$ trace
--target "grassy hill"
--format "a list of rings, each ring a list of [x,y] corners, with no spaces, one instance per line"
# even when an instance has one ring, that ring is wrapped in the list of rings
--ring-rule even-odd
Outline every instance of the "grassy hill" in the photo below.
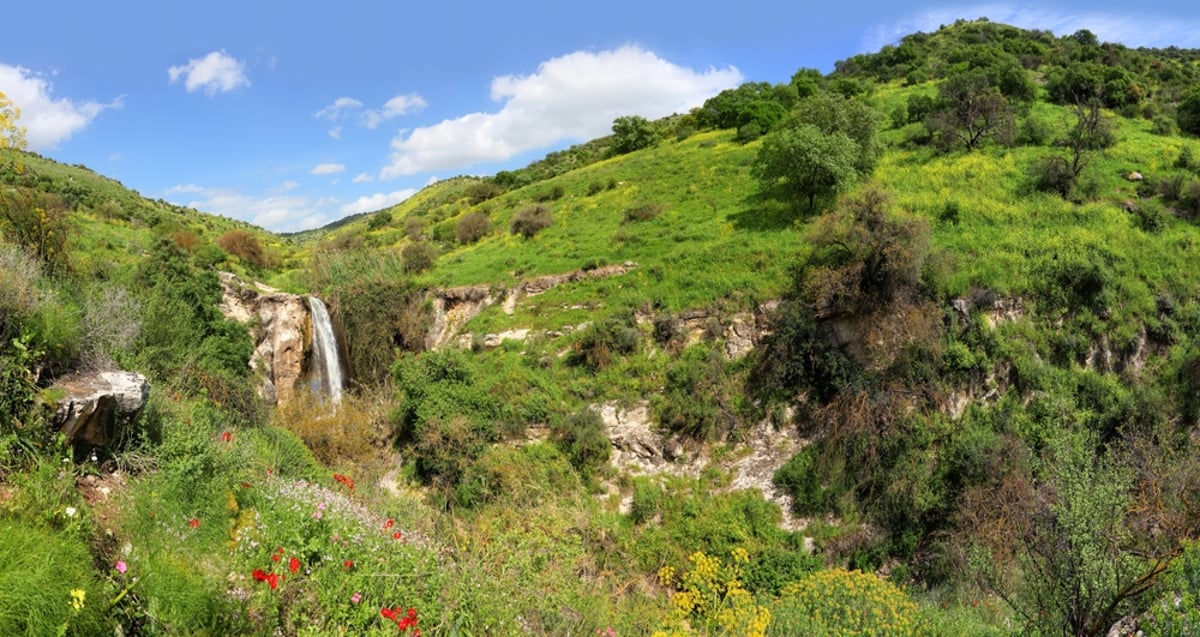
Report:
[[[438,181],[397,206],[287,238],[138,196],[102,176],[23,153],[0,150],[0,182],[61,220],[67,253],[16,251],[12,222],[1,228],[9,275],[0,279],[0,420],[6,452],[0,479],[0,554],[34,553],[76,565],[69,575],[0,566],[0,597],[23,603],[8,629],[188,633],[383,634],[418,620],[426,634],[830,634],[864,627],[834,616],[872,617],[887,635],[1103,634],[1122,616],[1136,617],[1147,634],[1176,634],[1196,614],[1196,431],[1200,400],[1199,140],[1180,132],[1200,54],[1175,49],[1145,50],[974,20],[906,37],[896,46],[841,62],[829,77],[802,71],[781,85],[753,84],[721,94],[690,114],[652,123],[657,143],[619,155],[608,137],[568,149],[518,171]],[[308,402],[271,410],[251,396],[246,331],[213,314],[216,267],[328,299],[348,339],[355,394],[333,415]],[[116,315],[137,335],[92,352],[151,375],[156,393],[128,439],[93,460],[74,458],[37,428],[45,381],[85,359],[95,317]],[[811,119],[820,105],[866,104],[879,122],[879,154],[844,192],[820,192],[815,208],[756,177],[762,151],[792,126],[835,126]],[[675,461],[644,473],[617,470],[601,411],[627,414],[643,408]],[[470,346],[424,351],[436,304],[462,286],[477,286],[494,300],[457,328]],[[781,527],[782,511],[755,489],[734,488],[738,463],[792,442],[773,476],[804,528]],[[955,82],[995,105],[1002,123],[973,148],[957,143],[953,106]],[[629,263],[613,276],[579,277],[503,302],[510,293],[544,277]],[[744,324],[755,325],[754,352],[730,357],[726,345]],[[110,501],[70,486],[94,481],[115,493]],[[125,313],[97,301],[121,287]],[[523,331],[523,337],[488,345],[485,335]],[[1063,177],[1076,150],[1081,170]],[[255,238],[222,245],[232,231]]]

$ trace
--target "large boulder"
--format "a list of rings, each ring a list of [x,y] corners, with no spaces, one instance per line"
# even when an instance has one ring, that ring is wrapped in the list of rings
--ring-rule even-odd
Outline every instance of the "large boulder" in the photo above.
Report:
[[[247,324],[255,341],[255,349],[250,360],[250,365],[258,380],[260,395],[270,402],[284,404],[288,402],[297,388],[301,386],[305,368],[306,352],[312,340],[308,307],[301,296],[285,293],[257,284],[252,289],[231,273],[220,273],[223,296],[219,308],[227,318]]]
[[[51,389],[52,394],[61,392],[64,396],[59,400],[52,422],[65,436],[68,442],[76,446],[103,446],[119,436],[119,429],[133,420],[145,404],[149,396],[150,387],[145,377],[137,373],[121,371],[103,371],[64,378],[54,384]]]

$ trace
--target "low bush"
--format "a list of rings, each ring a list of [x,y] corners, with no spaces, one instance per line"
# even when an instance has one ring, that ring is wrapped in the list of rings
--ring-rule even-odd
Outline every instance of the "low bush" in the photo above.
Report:
[[[917,634],[917,607],[902,590],[872,574],[840,569],[818,571],[784,589],[780,598],[770,608],[772,621],[766,635],[808,635],[816,637],[834,637],[853,634],[901,636]]]
[[[230,254],[236,256],[246,264],[259,269],[266,269],[269,265],[269,259],[257,237],[248,231],[240,230],[230,230],[221,235],[216,241],[217,245]]]
[[[583,330],[575,344],[572,360],[577,364],[581,364],[596,370],[604,368],[611,364],[616,356],[632,354],[637,350],[640,336],[637,330],[626,322],[615,318],[601,320],[593,323]]]
[[[575,468],[581,475],[588,476],[608,461],[611,450],[611,443],[605,434],[603,421],[595,409],[583,408],[552,427],[552,432],[555,442]]]
[[[552,225],[553,217],[551,211],[547,206],[536,205],[519,210],[514,216],[511,222],[510,227],[512,234],[518,234],[527,239],[531,238],[542,230]]]
[[[401,258],[406,272],[413,274],[424,272],[432,267],[437,257],[437,249],[430,243],[426,241],[419,241],[406,245],[401,251]]]
[[[493,225],[487,215],[481,212],[471,212],[461,218],[457,223],[455,227],[455,233],[456,239],[459,244],[468,244],[476,242],[491,232]]]
[[[623,214],[625,222],[637,222],[646,221],[655,218],[665,209],[665,205],[659,204],[644,203],[625,210]]]

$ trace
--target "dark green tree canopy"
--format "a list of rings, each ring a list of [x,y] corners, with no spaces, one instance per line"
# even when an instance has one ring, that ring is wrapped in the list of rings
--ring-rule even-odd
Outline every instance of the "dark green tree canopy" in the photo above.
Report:
[[[873,171],[882,152],[882,147],[877,139],[877,132],[884,119],[883,115],[862,101],[829,93],[820,93],[800,101],[790,126],[811,126],[828,135],[840,133],[850,138],[857,148],[853,166],[857,172],[865,175]]]
[[[659,135],[650,122],[641,116],[629,116],[619,117],[615,120],[612,126],[613,135],[610,147],[613,154],[623,154],[650,147],[660,139]]]

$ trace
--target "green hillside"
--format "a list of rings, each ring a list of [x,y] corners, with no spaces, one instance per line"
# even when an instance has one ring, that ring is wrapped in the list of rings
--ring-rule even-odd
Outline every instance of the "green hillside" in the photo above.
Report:
[[[978,20],[911,35],[878,52],[840,61],[828,76],[804,68],[782,83],[754,82],[720,93],[692,112],[658,121],[619,118],[613,135],[555,153],[521,170],[438,181],[397,206],[287,237],[142,197],[97,174],[18,151],[0,150],[0,433],[0,554],[72,565],[56,573],[13,560],[0,571],[0,632],[109,634],[396,634],[417,622],[424,634],[887,635],[1102,635],[1126,617],[1147,635],[1191,634],[1197,618],[1200,388],[1200,51],[1132,49],[1079,32],[1064,37]],[[335,413],[308,400],[276,409],[256,398],[246,363],[253,345],[245,328],[218,315],[217,269],[326,299],[345,338],[353,394]],[[118,443],[95,451],[66,449],[43,426],[53,378],[98,362],[147,373],[155,389],[141,417]],[[601,415],[648,415],[661,462],[634,471]],[[477,310],[444,332],[448,343],[430,349],[427,335],[454,301]],[[788,512],[745,483],[747,465],[770,465],[756,486],[787,495]],[[110,499],[73,486],[97,480],[114,492]]]

